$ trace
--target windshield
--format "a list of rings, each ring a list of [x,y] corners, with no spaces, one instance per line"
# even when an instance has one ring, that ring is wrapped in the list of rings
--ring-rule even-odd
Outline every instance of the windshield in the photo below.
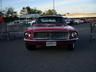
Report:
[[[63,18],[61,17],[41,17],[37,19],[37,23],[40,24],[46,24],[44,23],[53,24],[64,24],[65,22]]]

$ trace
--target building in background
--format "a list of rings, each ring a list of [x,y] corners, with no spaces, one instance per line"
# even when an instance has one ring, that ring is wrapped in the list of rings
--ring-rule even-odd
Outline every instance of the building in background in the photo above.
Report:
[[[68,14],[64,14],[63,17],[66,18],[70,18],[78,21],[78,19],[81,20],[79,19],[83,20],[82,19],[86,22],[96,22],[96,13],[66,13]]]
[[[63,17],[70,18],[87,18],[96,17],[96,13],[66,13],[68,14],[64,14]]]

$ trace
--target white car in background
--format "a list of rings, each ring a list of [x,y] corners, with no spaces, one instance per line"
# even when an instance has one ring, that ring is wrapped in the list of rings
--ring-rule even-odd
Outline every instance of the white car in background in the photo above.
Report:
[[[34,21],[36,20],[31,20],[33,21],[31,21],[27,23],[31,25],[36,22]]]
[[[84,23],[84,21],[79,19],[74,19],[74,23],[78,24],[83,23]]]

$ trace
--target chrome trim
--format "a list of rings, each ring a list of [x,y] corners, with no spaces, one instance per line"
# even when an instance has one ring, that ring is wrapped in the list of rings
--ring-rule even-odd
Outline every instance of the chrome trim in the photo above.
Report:
[[[44,39],[42,40],[46,39],[44,40],[49,39],[51,39],[49,40],[54,39],[52,40],[57,39],[55,40],[59,39],[58,40],[64,39],[62,40],[67,39],[69,39],[69,34],[70,36],[69,32],[63,31],[45,31],[41,32],[34,32],[35,34],[34,35],[37,33],[37,36],[34,36],[35,41],[36,40],[39,39],[37,40]],[[39,35],[42,34],[46,37],[42,36],[40,37]],[[48,33],[48,36],[46,36],[47,35]],[[41,34],[39,34],[39,33],[40,33]],[[54,37],[54,35],[55,35],[55,36]],[[58,36],[58,37],[57,38],[57,36]]]
[[[67,41],[78,40],[79,38],[70,39],[66,39],[58,40],[37,40],[25,39],[24,37],[24,41],[28,41],[37,42],[41,42],[39,41],[44,42],[51,41],[49,42],[58,41]]]

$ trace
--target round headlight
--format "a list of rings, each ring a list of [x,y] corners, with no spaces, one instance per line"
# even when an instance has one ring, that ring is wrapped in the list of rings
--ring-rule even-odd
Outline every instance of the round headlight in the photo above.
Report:
[[[30,37],[31,35],[31,33],[30,32],[26,32],[24,35],[27,37]]]
[[[77,36],[77,34],[78,33],[74,32],[70,35],[73,37]]]

